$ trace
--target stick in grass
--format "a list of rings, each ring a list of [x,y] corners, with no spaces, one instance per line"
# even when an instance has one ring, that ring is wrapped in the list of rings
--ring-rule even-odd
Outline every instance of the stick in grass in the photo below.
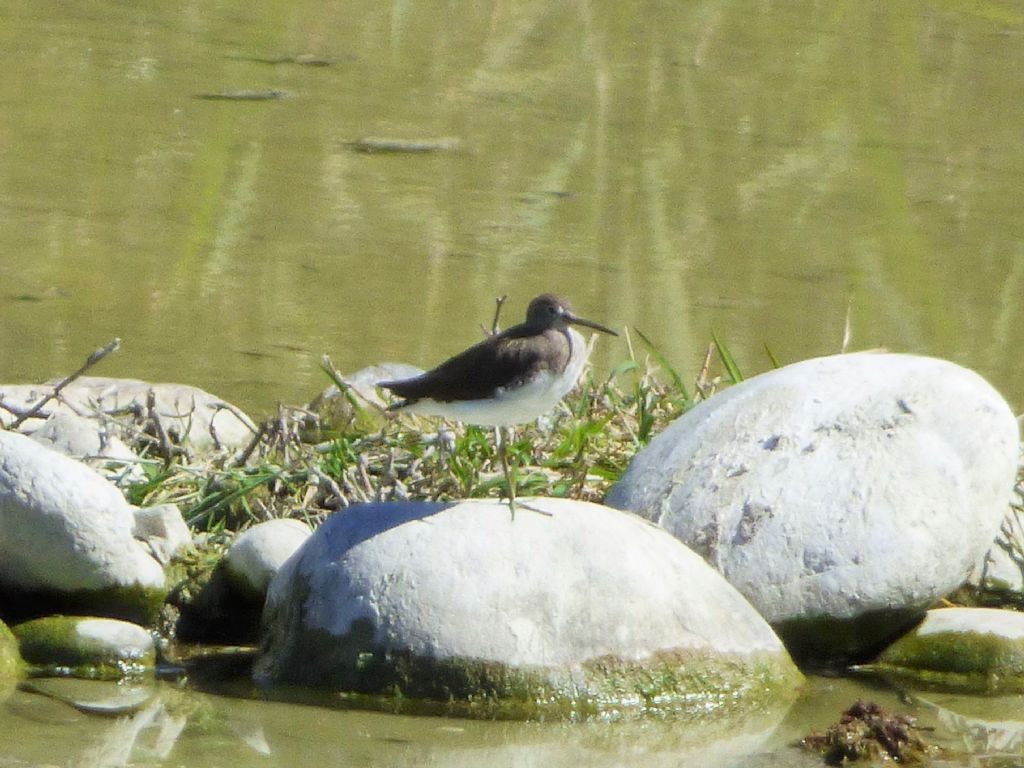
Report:
[[[158,443],[159,451],[164,463],[164,471],[170,467],[174,451],[170,440],[157,412],[156,397],[155,389],[150,388],[147,393],[146,407],[147,411],[147,415],[152,424]]]
[[[270,430],[271,425],[265,420],[260,425],[249,444],[239,453],[235,457],[229,466],[233,467],[241,467],[246,463],[262,439],[267,435]]]

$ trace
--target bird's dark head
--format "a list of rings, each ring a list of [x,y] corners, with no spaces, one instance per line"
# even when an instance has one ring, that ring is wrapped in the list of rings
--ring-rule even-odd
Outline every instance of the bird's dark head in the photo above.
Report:
[[[526,323],[530,326],[536,328],[548,328],[566,324],[567,318],[573,316],[572,309],[567,299],[553,294],[543,294],[536,297],[531,301],[527,310]]]
[[[612,335],[618,334],[606,327],[595,322],[581,318],[575,315],[568,300],[555,294],[543,294],[534,298],[529,305],[526,318],[526,325],[532,329],[545,330],[551,328],[563,328],[570,324],[582,325]]]

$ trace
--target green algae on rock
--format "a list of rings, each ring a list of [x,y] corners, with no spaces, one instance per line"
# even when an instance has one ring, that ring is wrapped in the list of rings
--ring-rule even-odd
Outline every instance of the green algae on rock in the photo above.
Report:
[[[514,719],[620,719],[648,715],[703,716],[786,701],[802,678],[782,645],[766,623],[720,575],[668,533],[632,515],[589,503],[532,497],[513,521],[506,504],[478,500],[451,505],[418,503],[362,505],[329,519],[280,570],[271,584],[263,617],[263,641],[253,674],[265,686],[305,686],[313,698],[331,690],[349,705],[409,712]]]
[[[155,665],[155,653],[153,639],[143,627],[126,622],[103,618],[67,616],[51,616],[25,622],[11,628],[19,643],[22,656],[35,673],[46,675],[65,675],[95,679],[117,679],[152,672]]]
[[[302,646],[294,649],[297,658],[307,654],[320,662],[311,667],[293,666],[294,676],[277,682],[310,687],[310,700],[322,700],[317,690],[328,689],[337,693],[337,704],[397,713],[511,720],[622,720],[645,716],[672,717],[698,722],[723,715],[756,711],[791,699],[804,678],[784,653],[721,654],[705,650],[657,652],[642,661],[605,656],[567,667],[520,666],[467,657],[440,659],[372,646],[373,625],[362,623],[343,639],[324,632],[307,632]],[[302,695],[290,687],[287,698],[302,700]]]
[[[997,693],[1024,692],[1024,614],[1014,611],[984,608],[946,608],[929,611],[921,625],[886,649],[873,664],[857,666],[856,670],[929,687],[966,693]]]
[[[7,625],[0,620],[0,683],[14,680],[21,675],[24,665],[19,650],[18,640]]]

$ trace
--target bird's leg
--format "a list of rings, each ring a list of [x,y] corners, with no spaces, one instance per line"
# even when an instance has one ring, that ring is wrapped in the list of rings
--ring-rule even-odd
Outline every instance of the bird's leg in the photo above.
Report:
[[[515,516],[515,481],[513,472],[510,469],[507,456],[507,445],[508,437],[504,427],[496,425],[495,430],[497,449],[508,488],[509,504],[510,511],[513,521]]]

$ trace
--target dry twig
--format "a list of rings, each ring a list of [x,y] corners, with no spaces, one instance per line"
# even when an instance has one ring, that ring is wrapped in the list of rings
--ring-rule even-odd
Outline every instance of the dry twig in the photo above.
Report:
[[[492,336],[496,335],[501,332],[499,323],[500,319],[500,315],[504,304],[507,301],[508,295],[503,295],[495,299],[496,304],[495,311],[490,330],[484,329],[485,335]]]
[[[118,350],[120,346],[120,338],[114,338],[109,344],[94,351],[80,368],[57,383],[49,394],[44,397],[27,411],[18,416],[12,423],[10,429],[15,430],[28,419],[39,413],[48,402],[58,397],[63,389],[81,376],[92,367],[108,355]]]

